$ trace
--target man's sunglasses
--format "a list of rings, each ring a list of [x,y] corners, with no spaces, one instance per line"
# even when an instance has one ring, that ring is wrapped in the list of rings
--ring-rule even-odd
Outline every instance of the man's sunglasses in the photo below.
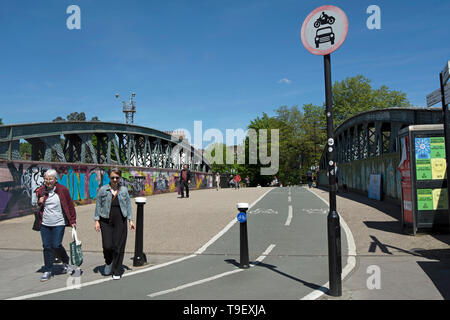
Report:
[[[119,177],[112,177],[109,179],[114,180],[118,180],[121,178]]]

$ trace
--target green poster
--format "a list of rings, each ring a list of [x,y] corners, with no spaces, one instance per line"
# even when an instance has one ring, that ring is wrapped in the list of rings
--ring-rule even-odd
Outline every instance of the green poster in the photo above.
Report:
[[[433,189],[433,209],[436,210],[447,210],[448,208],[448,198],[447,189]]]
[[[418,210],[420,211],[429,210],[433,210],[433,190],[431,189],[418,189],[417,192],[417,196]]]
[[[416,172],[417,180],[431,180],[432,178],[432,173],[431,160],[427,159],[423,159],[425,160],[416,160]]]
[[[430,140],[431,153],[431,157],[432,159],[441,158],[446,158],[445,149],[445,141],[444,137],[431,137]]]

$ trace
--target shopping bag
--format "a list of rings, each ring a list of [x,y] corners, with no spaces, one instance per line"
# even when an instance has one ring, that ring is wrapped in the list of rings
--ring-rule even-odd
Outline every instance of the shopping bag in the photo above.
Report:
[[[70,244],[70,254],[71,264],[76,266],[80,266],[81,265],[83,261],[82,244],[79,240],[77,235],[76,228],[72,228],[72,237],[73,241]]]

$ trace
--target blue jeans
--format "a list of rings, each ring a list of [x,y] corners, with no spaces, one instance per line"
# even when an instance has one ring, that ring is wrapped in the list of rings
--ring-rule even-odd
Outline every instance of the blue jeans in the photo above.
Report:
[[[63,238],[64,236],[65,226],[58,226],[52,227],[41,225],[41,229],[40,231],[43,245],[44,267],[44,272],[51,272],[52,270],[54,259],[55,253],[63,263],[68,264],[69,262],[69,258],[65,249],[62,245]]]

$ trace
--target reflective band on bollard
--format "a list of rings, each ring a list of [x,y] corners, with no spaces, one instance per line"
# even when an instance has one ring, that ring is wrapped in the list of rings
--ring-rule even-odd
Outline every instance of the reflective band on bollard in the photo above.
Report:
[[[237,208],[239,211],[237,218],[240,223],[240,268],[246,269],[249,268],[249,251],[248,246],[247,223],[247,217],[246,213],[249,207],[248,203],[238,203]]]
[[[144,206],[146,202],[146,198],[142,197],[135,198],[135,202],[137,205],[136,229],[135,247],[135,251],[133,261],[133,266],[138,267],[147,264],[146,256],[143,252],[143,228],[144,226],[143,221],[144,217],[143,214],[144,210]]]

